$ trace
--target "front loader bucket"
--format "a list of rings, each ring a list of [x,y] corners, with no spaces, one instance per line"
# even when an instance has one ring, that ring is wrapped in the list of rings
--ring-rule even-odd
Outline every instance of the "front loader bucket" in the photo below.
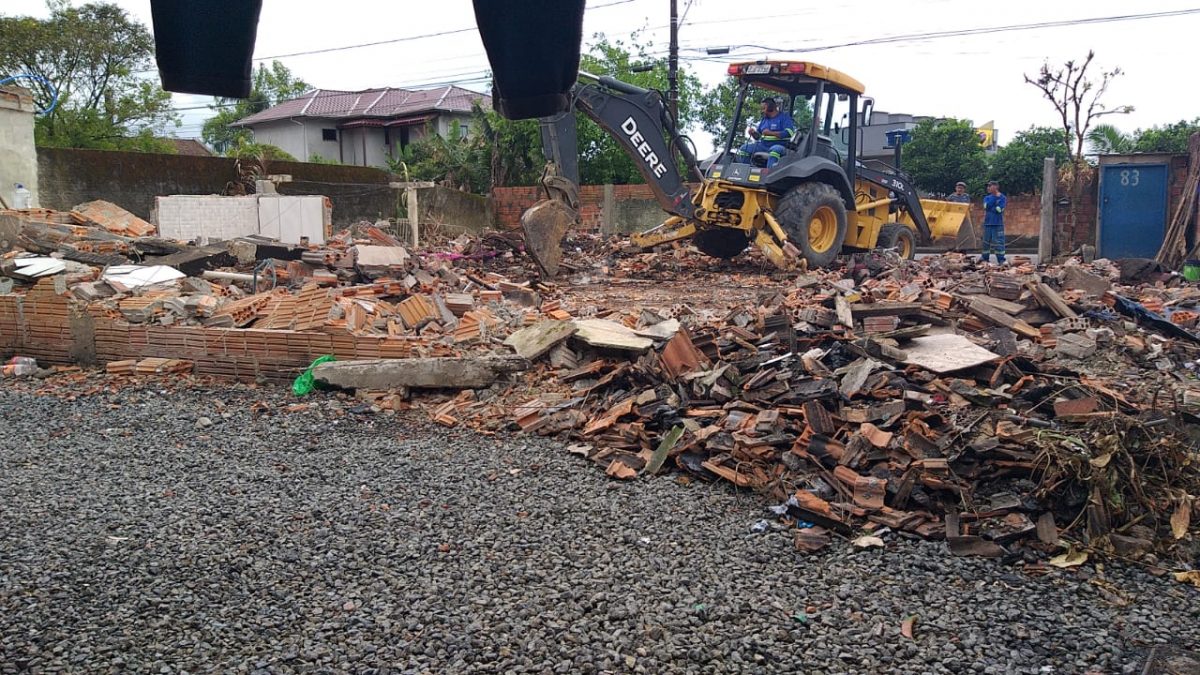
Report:
[[[528,254],[534,259],[545,278],[554,278],[558,273],[562,257],[562,240],[577,218],[576,212],[563,202],[556,199],[547,199],[539,202],[525,211],[521,217],[521,224]]]
[[[927,220],[930,229],[931,237],[934,243],[945,243],[949,241],[955,241],[956,248],[962,244],[964,224],[968,228],[967,240],[973,239],[973,230],[970,226],[970,220],[969,215],[970,205],[966,203],[926,199],[921,199],[920,203]]]

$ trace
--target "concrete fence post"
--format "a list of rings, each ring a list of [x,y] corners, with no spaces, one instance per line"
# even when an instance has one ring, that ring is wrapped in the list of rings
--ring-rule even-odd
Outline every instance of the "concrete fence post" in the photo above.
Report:
[[[602,218],[603,230],[604,234],[610,234],[617,231],[615,189],[613,184],[605,184],[603,190]]]
[[[1038,245],[1039,264],[1048,264],[1053,254],[1053,248],[1055,213],[1055,204],[1057,177],[1055,158],[1045,158],[1044,163],[1043,181],[1041,197],[1041,212],[1040,231]]]
[[[414,249],[419,247],[419,217],[417,189],[411,185],[406,188],[407,198],[407,208],[412,237],[412,245]]]

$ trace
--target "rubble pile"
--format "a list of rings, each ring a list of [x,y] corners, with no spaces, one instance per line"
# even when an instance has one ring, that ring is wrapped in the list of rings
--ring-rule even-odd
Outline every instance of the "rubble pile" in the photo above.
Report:
[[[189,372],[188,344],[219,342],[245,358],[299,375],[296,354],[282,360],[274,350],[330,348],[339,360],[312,366],[306,378],[354,390],[373,409],[424,407],[438,424],[551,435],[619,480],[677,470],[681,479],[721,481],[770,496],[780,517],[796,526],[796,546],[810,552],[861,527],[945,540],[956,553],[991,556],[1060,551],[1064,542],[1122,556],[1195,557],[1192,517],[1200,506],[1197,440],[1200,289],[1149,260],[1100,261],[1039,267],[1016,255],[1008,267],[990,267],[953,253],[911,262],[880,253],[851,255],[838,269],[790,274],[754,272],[755,253],[735,262],[716,261],[680,244],[654,252],[629,252],[622,240],[576,235],[564,245],[563,278],[544,282],[513,233],[464,236],[421,251],[407,248],[385,229],[368,223],[328,237],[324,245],[289,246],[252,236],[206,247],[157,239],[110,209],[95,206],[68,214],[23,212],[19,248],[0,259],[0,271],[25,299],[24,310],[0,301],[0,321],[21,315],[41,337],[72,339],[59,298],[121,325],[156,327],[139,339],[179,344],[183,353],[142,353],[112,358],[107,370],[121,376]],[[220,351],[194,356],[196,371],[220,375]],[[449,398],[411,400],[411,389],[456,390]],[[1056,564],[1079,564],[1083,549],[1055,557]],[[355,337],[377,339],[372,348],[355,349]],[[117,339],[97,329],[96,348]]]
[[[0,273],[22,284],[61,275],[71,296],[97,314],[139,325],[242,328],[419,338],[420,355],[452,356],[532,320],[545,287],[530,281],[516,283],[497,273],[456,270],[456,263],[491,259],[517,250],[511,244],[499,250],[481,245],[481,240],[465,236],[447,243],[445,249],[422,255],[409,252],[391,235],[374,226],[342,231],[321,247],[290,247],[258,238],[238,239],[223,245],[202,247],[150,238],[117,238],[94,222],[82,220],[81,213],[97,213],[97,206],[67,213],[42,210],[4,213],[22,219],[20,249],[8,252],[0,263]],[[108,204],[108,222],[119,220]],[[497,234],[489,242],[510,242]],[[102,248],[97,242],[116,242]]]
[[[1064,537],[1124,556],[1170,552],[1190,560],[1194,552],[1176,544],[1187,535],[1200,484],[1195,465],[1200,388],[1187,372],[1196,367],[1199,340],[1189,332],[1200,294],[1194,286],[1121,285],[1124,270],[1105,261],[1038,270],[1026,262],[1009,269],[980,270],[961,256],[948,255],[917,263],[871,262],[828,274],[805,274],[782,289],[761,289],[758,301],[716,317],[681,306],[658,311],[625,307],[589,312],[589,318],[550,318],[510,335],[505,343],[539,366],[526,375],[526,385],[543,393],[499,406],[463,395],[436,410],[440,422],[471,415],[486,422],[510,406],[509,419],[524,432],[566,437],[570,450],[599,463],[610,477],[631,478],[673,467],[689,476],[764,492],[780,503],[778,513],[801,525],[796,545],[811,551],[860,524],[948,540],[951,551],[1001,557],[1015,541],[1052,551]]]

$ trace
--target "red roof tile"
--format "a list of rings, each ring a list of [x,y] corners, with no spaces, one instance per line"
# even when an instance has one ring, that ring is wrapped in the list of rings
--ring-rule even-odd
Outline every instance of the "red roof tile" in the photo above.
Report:
[[[302,117],[310,117],[331,119],[384,118],[407,116],[430,111],[469,112],[475,100],[480,100],[484,108],[492,106],[490,96],[453,86],[425,90],[409,90],[393,88],[379,88],[353,92],[318,89],[235,122],[233,126],[250,126],[265,122]]]
[[[200,141],[193,139],[167,138],[166,140],[174,145],[177,154],[191,156],[213,156],[213,153],[204,145]]]

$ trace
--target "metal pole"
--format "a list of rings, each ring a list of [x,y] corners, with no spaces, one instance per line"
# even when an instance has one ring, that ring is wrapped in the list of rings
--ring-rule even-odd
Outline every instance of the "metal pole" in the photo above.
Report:
[[[670,30],[669,53],[669,70],[668,74],[669,86],[669,108],[672,119],[678,127],[678,32],[679,26],[677,8],[677,0],[670,0]]]
[[[1043,183],[1041,198],[1041,215],[1038,248],[1039,264],[1048,264],[1052,256],[1053,246],[1055,211],[1054,212],[1057,178],[1055,158],[1045,158],[1044,163]]]

